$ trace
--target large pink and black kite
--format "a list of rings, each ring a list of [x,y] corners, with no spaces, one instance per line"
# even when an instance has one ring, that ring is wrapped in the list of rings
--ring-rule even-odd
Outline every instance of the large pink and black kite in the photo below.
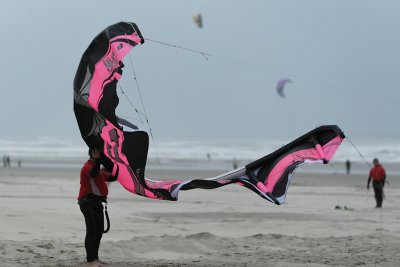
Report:
[[[103,151],[102,162],[128,191],[150,198],[168,200],[177,200],[179,191],[201,188],[206,189],[212,189],[231,184],[237,184],[249,188],[267,200],[279,205],[285,201],[287,190],[294,171],[300,165],[308,163],[322,163],[327,164],[331,159],[345,137],[342,131],[336,126],[322,126],[315,129],[268,155],[237,169],[212,178],[183,181],[179,180],[155,181],[145,178],[145,171],[149,140],[147,133],[125,120],[118,118],[115,111],[119,101],[116,90],[118,81],[121,77],[123,65],[122,60],[136,45],[143,44],[144,40],[136,24],[128,22],[121,22],[110,26],[96,36],[82,56],[74,81],[74,110],[81,134],[88,147],[96,147]]]

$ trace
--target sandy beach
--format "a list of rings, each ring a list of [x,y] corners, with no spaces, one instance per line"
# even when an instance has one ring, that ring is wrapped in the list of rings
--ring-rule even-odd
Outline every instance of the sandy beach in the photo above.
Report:
[[[100,250],[100,258],[111,266],[398,266],[400,262],[400,233],[398,208],[400,204],[400,176],[390,175],[383,209],[374,209],[373,189],[366,191],[366,174],[320,173],[305,170],[296,173],[289,189],[287,203],[276,207],[245,188],[233,185],[213,190],[193,190],[180,193],[179,202],[158,201],[132,195],[116,182],[110,186],[109,203],[108,207],[111,220],[111,231],[104,235]],[[0,222],[0,266],[85,266],[85,252],[83,244],[85,230],[83,217],[76,202],[79,185],[79,168],[27,168],[0,168]],[[220,171],[182,170],[165,169],[165,177],[188,179],[209,177],[220,173]],[[156,170],[149,170],[148,176],[158,175]]]

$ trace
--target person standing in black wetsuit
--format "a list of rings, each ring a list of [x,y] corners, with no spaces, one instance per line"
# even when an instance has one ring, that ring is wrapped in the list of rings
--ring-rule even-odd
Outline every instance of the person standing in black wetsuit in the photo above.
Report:
[[[104,170],[100,170],[100,151],[95,148],[93,149],[89,149],[90,158],[84,165],[81,170],[80,177],[80,188],[78,198],[78,202],[81,211],[85,219],[86,228],[85,245],[88,266],[94,266],[96,267],[103,266],[104,263],[99,260],[98,254],[100,243],[104,230],[104,223],[103,202],[107,202],[108,188],[106,182],[111,182],[117,179],[108,172]]]

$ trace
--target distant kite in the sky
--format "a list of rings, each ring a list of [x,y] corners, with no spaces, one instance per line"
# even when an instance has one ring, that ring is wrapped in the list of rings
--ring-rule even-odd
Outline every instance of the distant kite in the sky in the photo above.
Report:
[[[193,14],[192,16],[193,20],[196,24],[199,27],[197,28],[202,28],[203,25],[202,20],[202,16],[199,12],[198,14]]]
[[[289,79],[286,78],[284,79],[279,80],[277,84],[276,89],[278,93],[281,97],[285,97],[284,93],[283,92],[284,88],[286,84],[287,83],[291,83],[293,82]]]

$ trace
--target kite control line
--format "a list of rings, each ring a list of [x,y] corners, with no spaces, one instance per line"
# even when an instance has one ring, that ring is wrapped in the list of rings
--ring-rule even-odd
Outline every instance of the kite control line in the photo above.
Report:
[[[285,76],[289,76],[308,82],[339,90],[348,93],[353,93],[359,95],[362,93],[350,89],[349,88],[339,87],[326,82],[294,74],[292,74],[273,69],[262,66],[251,64],[231,58],[221,56],[213,54],[208,53],[203,51],[193,49],[168,43],[147,38],[144,38],[144,40],[171,47],[202,55],[206,59],[208,60],[208,57],[212,57],[221,60],[256,69]],[[399,104],[400,102],[393,99],[385,98],[367,93],[368,92],[362,92],[363,95],[375,100],[378,99],[382,101],[394,103]],[[278,91],[278,92],[282,98],[284,93]]]
[[[139,96],[143,110],[144,114],[140,112],[143,115],[149,130],[150,135],[155,152],[156,156],[157,162],[159,166],[162,178],[165,178],[163,169],[161,163],[160,157],[158,156],[157,147],[156,147],[153,134],[147,114],[142,96],[139,84],[130,54],[128,54],[129,59],[134,77],[134,78],[137,88]],[[124,95],[128,100],[131,104],[132,103],[129,99],[125,93]],[[139,111],[132,105],[133,107],[138,114],[139,114]]]
[[[362,154],[350,139],[348,136],[349,135],[346,135],[347,139],[350,143],[353,146],[360,156],[364,161],[369,168],[373,168],[372,167],[368,161],[366,160]]]
[[[143,38],[147,41],[149,41],[171,47],[176,48],[183,50],[189,51],[190,52],[197,53],[201,55],[207,60],[208,60],[207,56],[210,56],[217,57],[213,55],[205,52],[188,48],[187,48],[180,46],[163,42],[154,40],[147,38]]]

